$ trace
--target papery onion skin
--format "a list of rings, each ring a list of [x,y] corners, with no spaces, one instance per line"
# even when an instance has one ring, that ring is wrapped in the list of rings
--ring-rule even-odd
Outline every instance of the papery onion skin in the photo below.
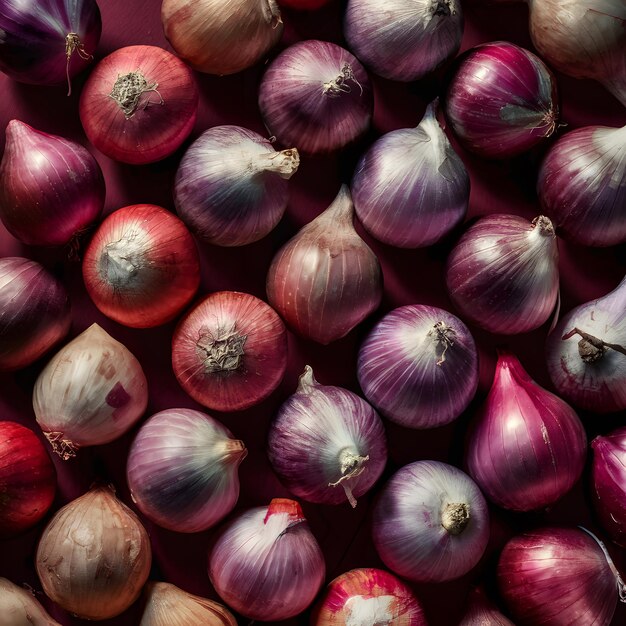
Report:
[[[19,369],[33,363],[50,349],[66,335],[71,325],[71,307],[67,291],[61,282],[37,262],[21,257],[5,257],[0,260],[0,371],[9,371]]]
[[[260,402],[272,393],[280,383],[285,373],[287,361],[287,337],[286,328],[276,312],[263,301],[249,294],[224,290],[209,295],[186,314],[177,326],[172,339],[172,362],[175,375],[182,388],[196,401],[209,408],[222,411],[236,411],[248,408]]]
[[[418,582],[442,582],[458,578],[474,567],[482,557],[489,539],[489,515],[486,501],[473,480],[454,466],[435,461],[417,461],[403,467],[395,473],[382,490],[373,512],[372,535],[377,552],[387,567],[402,577]]]
[[[465,318],[491,332],[510,335],[527,332],[541,326],[548,318],[556,305],[558,293],[558,250],[553,226],[549,219],[543,216],[536,217],[532,223],[522,217],[497,214],[481,218],[465,232],[448,257],[446,268],[446,287],[451,300]]]
[[[497,363],[493,384],[485,401],[474,420],[468,440],[466,461],[469,473],[490,500],[501,507],[517,511],[528,511],[548,506],[568,492],[580,478],[585,465],[587,442],[585,430],[574,410],[560,398],[544,389],[532,380],[514,355],[501,352]]]
[[[393,624],[393,626],[428,626],[422,607],[409,587],[393,575],[381,569],[368,568],[350,570],[334,579],[328,586],[324,595],[318,604],[311,620],[311,626],[363,626],[375,624]]]
[[[0,218],[7,229],[14,237],[29,245],[48,246],[59,246],[69,243],[89,227],[99,216],[103,209],[105,197],[105,185],[102,172],[96,160],[83,146],[62,137],[41,132],[22,122],[14,119],[7,124],[5,149],[0,166]]]
[[[476,588],[470,592],[468,604],[465,614],[458,626],[516,626],[506,617],[493,605],[489,602],[482,591]]]
[[[462,222],[468,207],[470,191],[470,179],[461,159],[454,151],[436,119],[435,103],[431,103],[417,128],[396,130],[386,134],[375,142],[359,161],[350,186],[357,216],[365,228],[372,236],[386,244],[406,248],[422,247],[433,244]]]
[[[580,305],[561,318],[558,324],[548,337],[546,346],[548,373],[559,394],[565,399],[578,407],[599,413],[606,413],[626,409],[626,318],[626,277],[618,286],[607,295]]]
[[[400,425],[412,428],[432,428],[450,423],[464,411],[474,396],[478,385],[478,353],[474,340],[465,324],[455,316],[442,309],[425,305],[409,305],[392,310],[372,329],[359,350],[357,365],[357,375],[364,395],[385,417]]]
[[[268,444],[268,457],[281,481],[294,495],[311,502],[329,504],[340,504],[348,500],[352,506],[356,506],[356,499],[368,491],[379,478],[386,464],[387,450],[384,427],[375,410],[357,395],[340,387],[319,384],[314,378],[312,367],[306,366],[295,393],[284,402],[270,428]]]
[[[32,593],[23,588],[16,585],[5,578],[0,578],[0,614],[2,617],[2,626],[63,626],[50,617]]]
[[[147,533],[137,517],[129,508],[116,498],[112,489],[106,486],[98,486],[61,508],[46,527],[38,545],[36,559],[36,569],[46,595],[62,608],[84,619],[101,620],[115,617],[127,609],[138,597],[150,571],[151,563],[150,541]]]
[[[489,158],[510,158],[528,150],[552,134],[556,129],[558,117],[558,106],[556,96],[556,82],[551,72],[539,58],[527,50],[508,42],[493,42],[471,49],[460,63],[448,86],[444,104],[446,117],[454,133],[465,148],[481,156]]]
[[[299,156],[297,150],[291,148],[277,153],[270,141],[250,130],[237,126],[228,125],[214,127],[204,132],[187,150],[177,170],[174,188],[174,200],[178,215],[200,238],[212,244],[224,246],[241,246],[257,241],[268,234],[278,224],[288,204],[288,179],[296,172],[299,164]]]
[[[127,479],[133,501],[145,516],[159,525],[170,530],[189,533],[203,531],[219,522],[236,504],[239,494],[238,466],[248,453],[242,441],[235,440],[229,430],[208,415],[189,409],[166,409],[155,414],[141,426],[130,449],[127,465]]]
[[[320,215],[304,227],[277,252],[269,268],[267,279],[267,293],[269,302],[295,331],[304,337],[325,345],[343,337],[378,307],[382,298],[383,282],[379,261],[373,252],[357,233],[353,224],[353,206],[348,187],[343,185],[333,203]]]
[[[131,164],[144,164],[159,161],[175,152],[192,131],[196,120],[199,100],[198,88],[192,72],[184,63],[169,52],[154,46],[139,45],[121,48],[102,59],[90,75],[83,89],[79,104],[80,119],[86,134],[93,145],[104,154],[115,160]],[[125,97],[126,87],[132,87],[131,96]]]
[[[575,624],[584,624],[588,626],[609,626],[616,607],[618,598],[616,579],[598,543],[581,529],[558,527],[528,531],[511,539],[501,553],[497,569],[498,587],[516,624],[520,626],[533,626],[537,624],[548,626],[569,626]]]
[[[461,3],[457,0],[387,0],[382,11],[378,0],[350,0],[347,5],[344,23],[344,33],[349,46],[363,63],[375,73],[387,79],[407,82],[420,79],[435,70],[458,52],[463,34],[463,16]]]
[[[373,109],[373,94],[367,73],[357,59],[348,51],[333,43],[315,40],[307,40],[292,45],[276,57],[264,74],[259,91],[259,107],[266,126],[281,144],[295,147],[306,154],[314,154],[331,152],[346,146],[364,133],[369,126]]]
[[[192,299],[200,284],[200,267],[198,254],[192,237],[184,225],[176,216],[156,205],[140,204],[122,208],[109,215],[94,234],[84,255],[82,268],[86,289],[99,310],[119,323],[136,328],[145,328],[161,325],[175,317]]]
[[[559,233],[578,244],[590,246],[612,246],[626,241],[626,149],[626,126],[619,128],[600,126],[588,126],[566,134],[553,145],[542,163],[538,179],[538,194],[543,210],[552,220]]]
[[[53,357],[36,380],[33,393],[33,406],[37,421],[56,452],[65,460],[73,456],[80,447],[105,444],[121,436],[140,418],[146,408],[148,399],[147,382],[140,364],[128,349],[96,324],[92,325],[70,342]]]
[[[17,534],[33,526],[45,516],[54,499],[57,481],[54,466],[43,444],[31,430],[15,422],[7,421],[0,421],[0,537]]]
[[[275,622],[297,615],[310,605],[322,585],[325,574],[325,563],[320,547],[310,530],[298,502],[285,499],[273,499],[269,506],[258,507],[248,510],[230,522],[219,536],[209,554],[209,577],[217,592],[229,606],[246,617],[254,620]]]

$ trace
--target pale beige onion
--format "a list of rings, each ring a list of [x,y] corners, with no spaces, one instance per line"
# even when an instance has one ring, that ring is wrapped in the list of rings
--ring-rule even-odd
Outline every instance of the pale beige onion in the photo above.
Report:
[[[0,578],[0,626],[61,626],[58,622],[52,619],[36,599],[33,594],[25,589],[18,586],[5,578]]]

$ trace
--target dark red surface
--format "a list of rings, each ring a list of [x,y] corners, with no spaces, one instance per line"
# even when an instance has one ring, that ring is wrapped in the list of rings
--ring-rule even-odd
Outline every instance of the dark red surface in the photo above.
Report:
[[[424,303],[453,310],[444,290],[443,263],[457,232],[440,244],[418,251],[393,249],[366,238],[382,262],[386,291],[379,311],[342,340],[325,347],[290,336],[288,373],[278,390],[258,407],[236,414],[213,414],[247,444],[250,454],[242,464],[240,508],[268,503],[272,497],[289,495],[272,474],[265,455],[265,440],[268,426],[282,400],[292,393],[305,363],[311,364],[320,383],[340,385],[358,391],[355,368],[357,350],[366,332],[383,313],[403,304]],[[291,199],[285,218],[268,238],[244,248],[219,248],[199,243],[202,266],[201,295],[220,289],[236,289],[264,297],[265,274],[275,250],[304,224],[322,211],[334,198],[342,181],[347,181],[362,150],[382,132],[417,124],[428,101],[440,91],[441,76],[418,83],[400,84],[372,77],[376,99],[373,129],[361,143],[337,155],[305,159],[291,182]],[[173,210],[171,190],[174,173],[185,147],[207,127],[226,123],[243,125],[264,134],[255,95],[264,68],[261,64],[247,71],[223,78],[198,75],[201,97],[200,113],[190,140],[168,160],[144,167],[115,163],[90,147],[103,169],[107,186],[106,214],[131,203],[154,203]],[[16,241],[0,225],[0,255],[24,255],[42,262],[62,279],[71,292],[73,308],[72,338],[95,320],[136,355],[145,369],[151,393],[146,416],[173,406],[199,408],[178,386],[170,365],[170,341],[175,321],[156,329],[136,330],[123,327],[101,315],[85,293],[79,264],[68,260],[66,251],[28,248]],[[461,464],[467,424],[491,384],[497,345],[510,348],[535,380],[551,389],[542,354],[548,323],[534,333],[501,339],[470,326],[480,348],[480,384],[477,398],[459,421],[433,431],[412,431],[387,423],[390,457],[383,480],[407,462],[425,458]],[[467,588],[482,578],[493,593],[496,556],[507,538],[521,528],[558,523],[596,527],[590,508],[587,472],[575,490],[545,513],[511,514],[492,507],[492,535],[487,554],[477,568],[462,580],[447,584],[415,587],[432,626],[452,626],[460,618]],[[468,220],[487,213],[508,212],[531,218],[540,213],[534,188],[539,160],[545,146],[513,160],[488,162],[460,152],[471,174],[472,190]],[[358,508],[302,505],[327,558],[327,581],[353,567],[383,566],[372,548],[369,529],[370,505],[380,487],[360,499]],[[75,80],[72,97],[66,98],[66,87],[47,88],[18,84],[0,74],[0,134],[13,117],[44,131],[87,143],[78,118],[78,99],[86,74]],[[559,242],[562,311],[612,290],[626,273],[626,248],[588,249]],[[168,581],[196,594],[215,597],[206,573],[206,551],[214,532],[183,536],[146,523],[153,547],[153,578]],[[110,445],[82,450],[75,459],[65,462],[55,457],[60,486],[53,510],[83,493],[96,478],[111,481],[124,501],[131,505],[125,478],[125,459],[135,430]],[[170,49],[161,31],[158,0],[101,0],[104,33],[96,56],[101,57],[126,44],[154,44]],[[579,81],[557,74],[565,131],[592,123],[616,126],[626,124],[626,111],[600,86],[590,81]],[[495,6],[467,4],[463,50],[478,43],[502,38],[530,48],[525,5]],[[0,419],[15,420],[37,429],[30,400],[34,381],[45,362],[45,358],[19,373],[0,375]],[[334,2],[317,13],[301,14],[285,10],[283,46],[308,37],[340,42],[342,2]],[[45,520],[26,534],[0,543],[0,575],[41,590],[33,566],[34,552]],[[590,438],[626,423],[625,415],[601,416],[582,414]],[[68,615],[37,593],[52,615],[64,625],[87,624]],[[101,624],[136,626],[140,609],[138,604],[122,616]],[[621,605],[611,626],[626,623],[626,606]],[[284,624],[307,624],[307,614]],[[623,559],[617,547],[613,551],[619,564]]]

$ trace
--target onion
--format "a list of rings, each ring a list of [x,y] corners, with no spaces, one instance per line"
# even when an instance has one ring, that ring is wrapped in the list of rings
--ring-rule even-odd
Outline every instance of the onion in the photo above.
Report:
[[[137,434],[130,450],[127,466],[127,477],[132,499],[144,515],[162,527],[179,532],[198,532],[213,526],[232,510],[239,496],[238,466],[248,453],[243,442],[232,438],[232,434],[220,423],[209,416],[198,411],[187,409],[168,409],[155,414],[144,423]]]
[[[304,227],[276,253],[268,272],[267,283],[267,294],[270,303],[296,332],[305,337],[326,345],[344,336],[379,306],[383,289],[380,265],[374,253],[356,232],[353,223],[353,206],[349,190],[343,185],[333,203],[320,215]]]
[[[443,582],[462,576],[475,566],[482,557],[489,539],[489,517],[487,503],[475,483],[458,468],[436,461],[417,461],[403,467],[395,473],[385,486],[374,508],[372,529],[374,544],[380,557],[387,567],[404,578],[420,582]]]
[[[478,385],[478,355],[475,343],[467,327],[455,316],[441,309],[424,305],[408,305],[396,309],[386,315],[372,330],[361,347],[358,357],[357,372],[359,383],[367,399],[391,421],[412,428],[432,428],[450,423],[464,411],[474,396]]]
[[[467,466],[470,474],[490,500],[502,507],[518,511],[527,511],[548,506],[568,492],[581,476],[585,464],[587,440],[584,428],[574,410],[561,399],[536,384],[525,371],[513,354],[501,353],[498,359],[493,385],[474,422],[467,446]]]
[[[9,421],[0,421],[0,535],[4,536],[17,534],[33,526],[43,518],[52,504],[56,489],[56,472],[44,446],[31,430],[17,423]]]
[[[306,366],[296,391],[281,407],[269,433],[268,456],[281,481],[295,495],[310,502],[330,504],[340,504],[347,499],[354,508],[357,498],[367,492],[381,475],[387,460],[387,448],[383,424],[374,409],[357,395],[340,387],[321,385],[315,380],[311,366]]]
[[[258,621],[278,621],[297,615],[310,605],[322,585],[325,574],[325,563],[320,547],[310,530],[298,502],[286,499],[273,499],[270,505],[251,509],[237,517],[223,530],[209,554],[209,576],[216,590],[226,603],[244,616]]]
[[[463,221],[469,203],[470,179],[462,161],[452,148],[436,118],[435,109],[436,103],[431,103],[417,128],[396,130],[386,134],[375,142],[360,160],[353,178],[351,188],[357,215],[368,232],[377,239],[390,245],[409,248],[432,245]]]
[[[516,334],[530,331],[542,325],[548,318],[555,307],[558,295],[558,250],[553,226],[550,220],[543,216],[538,216],[531,222],[521,217],[510,215],[490,215],[480,219],[468,229],[449,255],[446,270],[446,283],[449,296],[455,305],[467,319],[493,333]]]
[[[386,625],[401,626],[428,626],[423,610],[410,588],[394,576],[383,570],[372,568],[352,569],[337,577],[330,583],[311,620],[311,626],[382,626]]]
[[[253,131],[237,126],[217,126],[204,132],[186,152],[177,171],[174,189],[174,199],[177,211],[181,218],[200,238],[213,244],[225,246],[238,246],[252,243],[267,235],[280,221],[288,202],[288,180],[298,170],[299,158],[297,150],[291,149],[276,152],[269,141]]]
[[[222,75],[236,73],[253,65],[262,59],[266,54],[281,38],[283,27],[280,10],[275,0],[163,0],[161,14],[165,35],[177,54],[195,69],[206,73]]]
[[[259,106],[266,126],[283,145],[295,146],[299,150],[308,154],[330,152],[342,148],[364,133],[369,126],[373,108],[373,97],[370,82],[366,72],[356,58],[348,51],[333,43],[315,40],[309,40],[294,44],[282,52],[272,63],[264,74],[259,91]]]
[[[350,47],[361,61],[379,75],[392,80],[411,81],[419,79],[435,70],[458,52],[463,34],[463,15],[460,0],[386,0],[383,11],[378,0],[349,0],[346,11],[344,29],[346,39]]]
[[[32,593],[23,588],[19,587],[5,578],[0,578],[0,614],[2,617],[2,626],[62,626],[58,622],[52,619],[37,600]]]
[[[453,131],[465,148],[482,156],[490,158],[509,158],[530,149],[555,131],[558,118],[558,106],[556,96],[556,82],[551,72],[539,58],[527,50],[508,42],[495,42],[475,47],[464,56],[449,84],[445,100],[445,113]]]
[[[84,619],[99,620],[115,617],[127,609],[138,597],[150,571],[151,563],[151,551],[149,537],[135,514],[116,498],[111,487],[99,486],[61,508],[47,526],[39,542],[36,557],[36,569],[45,594],[64,609]]]
[[[0,371],[20,369],[34,362],[64,337],[69,330],[71,322],[71,308],[67,292],[63,284],[38,263],[21,257],[6,257],[0,259]]]
[[[84,256],[82,269],[86,288],[94,303],[104,314],[118,322],[132,327],[143,328],[161,325],[175,317],[191,301],[201,281],[198,254],[192,237],[180,220],[171,213],[160,207],[148,204],[140,204],[122,208],[109,215],[100,226],[90,243]]]
[[[616,609],[618,597],[623,598],[624,586],[603,544],[587,532],[573,528],[542,528],[516,536],[507,543],[500,556],[497,573],[500,590],[516,624],[520,626],[568,626],[573,625],[608,626]]]
[[[559,394],[575,405],[591,411],[602,413],[626,409],[626,277],[615,290],[604,296],[576,307],[562,318],[547,340],[547,358],[548,372]]]
[[[124,434],[143,414],[148,401],[147,382],[140,364],[127,348],[113,338],[97,324],[92,325],[58,352],[46,366],[36,380],[33,395],[33,406],[37,421],[56,452],[65,460],[75,455],[78,448],[86,446],[99,445],[112,441]]]
[[[79,106],[80,119],[87,136],[96,148],[112,159],[131,164],[143,164],[158,161],[172,154],[190,134],[196,121],[199,93],[193,74],[183,62],[167,51],[155,46],[137,45],[122,48],[105,57],[92,72],[82,91]]]
[[[31,245],[53,246],[70,243],[85,231],[99,216],[104,206],[105,186],[101,169],[91,154],[83,147],[75,142],[39,131],[18,120],[11,120],[7,126],[5,150],[0,165],[0,219],[11,234],[24,243]]]
[[[510,620],[501,613],[487,600],[482,591],[475,587],[470,594],[467,608],[462,620],[457,626],[515,626]]]
[[[209,295],[192,309],[181,321],[175,330],[172,342],[172,361],[174,372],[179,383],[192,398],[204,406],[221,411],[237,411],[256,405],[272,393],[280,383],[284,375],[287,362],[287,335],[284,325],[275,311],[264,302],[249,294],[229,291],[224,291]]]

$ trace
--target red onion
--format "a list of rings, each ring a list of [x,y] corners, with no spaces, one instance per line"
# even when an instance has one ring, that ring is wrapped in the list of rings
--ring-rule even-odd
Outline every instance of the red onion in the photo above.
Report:
[[[599,413],[626,410],[626,277],[615,290],[604,296],[576,307],[562,318],[547,340],[547,358],[548,372],[559,394],[576,406]]]
[[[269,269],[267,280],[267,294],[270,303],[296,332],[319,343],[327,344],[344,336],[379,306],[383,289],[380,265],[374,253],[356,232],[353,223],[353,206],[349,190],[343,185],[333,203],[321,214],[303,228],[277,252]]]
[[[177,54],[195,69],[206,73],[222,75],[236,73],[253,65],[262,59],[266,54],[281,38],[283,27],[280,10],[275,0],[163,0],[161,14],[165,35]]]
[[[325,564],[321,550],[307,523],[299,504],[293,500],[273,499],[270,505],[251,509],[234,519],[219,536],[209,555],[209,576],[214,587],[227,604],[244,616],[259,621],[279,621],[297,615],[310,605],[322,585],[325,574]]]
[[[571,626],[575,625],[596,626],[609,626],[619,598],[625,600],[624,585],[603,544],[587,531],[571,528],[542,528],[519,535],[510,540],[503,550],[499,560],[497,573],[500,590],[515,621],[520,626]]]
[[[209,416],[198,411],[187,409],[168,409],[155,414],[142,425],[130,449],[127,466],[128,483],[133,500],[144,515],[162,527],[179,532],[198,532],[213,526],[232,510],[239,496],[238,466],[247,454],[244,442],[233,439],[229,430]]]
[[[467,608],[462,620],[457,626],[515,626],[510,620],[497,610],[485,597],[482,591],[475,587],[470,594]]]
[[[274,134],[283,145],[296,146],[298,150],[309,154],[329,152],[342,148],[364,133],[369,126],[373,108],[373,97],[369,79],[365,70],[352,54],[334,43],[315,40],[309,40],[294,44],[282,52],[267,69],[261,83],[259,93],[259,106],[267,128]]]
[[[92,72],[82,91],[79,106],[80,119],[86,134],[95,147],[110,158],[129,164],[143,164],[158,161],[172,154],[189,135],[195,123],[199,99],[198,89],[192,73],[182,61],[159,47],[142,45],[121,48],[104,58]]]
[[[121,436],[140,418],[146,408],[148,397],[147,382],[140,364],[127,348],[112,337],[96,324],[92,325],[58,352],[45,367],[37,379],[33,394],[33,406],[37,421],[56,452],[65,460],[73,456],[80,447],[105,444]]]
[[[455,56],[460,46],[463,33],[463,16],[461,2],[457,0],[385,0],[384,11],[377,0],[349,0],[345,16],[344,30],[346,39],[350,47],[361,61],[379,75],[392,80],[411,81],[419,79],[435,70],[449,59]]]
[[[410,588],[397,578],[384,570],[372,568],[352,569],[337,577],[330,583],[311,620],[311,626],[382,626],[386,625],[401,626],[428,626],[423,610]]]
[[[20,369],[34,362],[65,336],[69,330],[71,322],[71,308],[67,292],[63,284],[38,263],[22,257],[6,257],[0,259],[0,371]]]
[[[181,321],[175,330],[172,342],[172,362],[175,375],[183,389],[195,400],[206,407],[222,411],[237,411],[256,405],[272,393],[280,383],[284,375],[287,362],[287,335],[284,325],[274,310],[264,302],[250,294],[228,291],[212,293],[194,307]]]
[[[433,244],[462,222],[467,210],[470,191],[470,180],[462,161],[452,148],[437,120],[434,101],[428,107],[424,117],[416,128],[396,130],[386,134],[375,142],[361,159],[356,169],[351,186],[357,216],[366,229],[373,237],[390,245],[408,248],[425,246]]]
[[[480,219],[468,229],[449,255],[446,270],[446,281],[448,293],[454,304],[467,319],[491,332],[510,335],[530,331],[542,325],[554,310],[558,295],[558,250],[553,226],[550,220],[543,216],[538,216],[531,222],[521,217],[510,215],[490,215]]]
[[[417,461],[403,467],[395,473],[385,486],[374,508],[372,529],[375,547],[380,557],[387,567],[404,578],[420,582],[443,582],[462,576],[475,566],[482,557],[489,539],[489,515],[486,501],[472,479],[454,466],[435,461]]]
[[[450,423],[464,411],[474,396],[478,385],[478,355],[475,343],[467,327],[455,316],[441,309],[424,305],[409,305],[392,310],[372,330],[361,347],[358,357],[357,370],[360,385],[367,399],[391,421],[412,428],[432,428]]]
[[[0,421],[0,535],[4,536],[16,534],[33,526],[42,519],[52,504],[56,489],[56,472],[45,447],[31,430],[17,423],[9,421]]]
[[[198,254],[192,237],[183,224],[177,217],[160,207],[148,204],[140,204],[122,208],[109,215],[100,226],[90,243],[84,256],[82,269],[86,288],[94,303],[104,314],[118,322],[132,327],[143,328],[161,325],[175,317],[190,301],[197,290],[200,280],[200,271]]]
[[[204,132],[186,152],[177,171],[174,189],[174,199],[177,211],[183,221],[202,239],[211,243],[224,246],[238,246],[252,243],[267,235],[280,221],[288,202],[288,180],[298,170],[299,158],[297,150],[291,149],[276,152],[269,141],[253,131],[237,126],[217,126]]]
[[[101,169],[91,154],[83,147],[75,142],[39,131],[18,120],[11,120],[7,126],[5,151],[0,164],[0,218],[9,232],[16,238],[29,245],[64,245],[76,238],[98,218],[104,205],[105,187]]]
[[[280,479],[293,494],[312,503],[339,504],[347,499],[354,508],[357,498],[367,492],[381,475],[387,460],[387,451],[384,427],[375,410],[357,395],[340,387],[321,385],[315,380],[311,366],[306,366],[295,393],[284,402],[271,426],[269,434],[268,457]]]
[[[3,626],[63,626],[56,621],[52,619],[36,599],[33,593],[14,584],[5,578],[0,578],[0,614],[3,620],[2,622]]]
[[[513,354],[501,353],[498,359],[493,385],[474,422],[467,446],[467,465],[470,474],[490,500],[502,507],[518,511],[527,511],[544,507],[553,503],[570,490],[580,477],[585,464],[587,440],[584,428],[574,410],[561,399],[536,384],[525,371]]]
[[[445,101],[445,113],[454,133],[467,149],[487,158],[508,158],[526,151],[553,133],[556,128],[558,117],[558,106],[556,98],[556,82],[551,72],[539,58],[527,50],[508,42],[494,42],[473,48],[463,59],[449,84]]]

